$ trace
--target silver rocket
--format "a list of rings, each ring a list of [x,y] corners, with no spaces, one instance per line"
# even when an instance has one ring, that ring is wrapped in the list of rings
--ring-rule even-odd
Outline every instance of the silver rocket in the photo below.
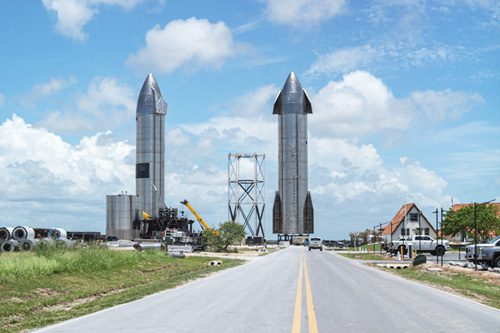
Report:
[[[164,164],[165,160],[164,156],[165,152],[165,117],[167,110],[167,105],[164,100],[158,85],[152,74],[148,74],[144,82],[138,98],[136,114],[136,192],[139,197],[139,203],[140,209],[153,217],[159,216],[159,208],[165,207],[164,194]]]
[[[309,234],[314,232],[314,226],[313,207],[310,193],[308,189],[308,161],[307,138],[307,115],[312,113],[311,103],[306,93],[303,89],[296,75],[292,72],[288,77],[274,104],[273,113],[279,115],[279,191],[276,192],[273,209],[273,234]]]

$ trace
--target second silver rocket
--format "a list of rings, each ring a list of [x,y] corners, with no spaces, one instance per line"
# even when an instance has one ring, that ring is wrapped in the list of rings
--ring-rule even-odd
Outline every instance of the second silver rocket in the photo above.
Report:
[[[312,201],[308,186],[307,114],[312,114],[311,104],[296,75],[292,72],[288,77],[274,104],[273,113],[279,116],[279,191],[276,192],[273,209],[273,234],[309,234],[314,232],[314,217]]]
[[[144,212],[153,217],[158,217],[159,209],[165,206],[164,193],[165,135],[165,117],[167,110],[167,106],[163,98],[159,87],[153,75],[149,74],[144,82],[138,99],[136,117],[137,132],[136,141],[136,190],[140,203],[140,209]]]

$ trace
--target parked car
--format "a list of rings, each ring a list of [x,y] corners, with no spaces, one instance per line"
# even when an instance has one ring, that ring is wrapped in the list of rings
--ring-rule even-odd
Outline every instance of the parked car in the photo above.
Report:
[[[315,237],[314,238],[310,238],[309,243],[308,250],[311,251],[311,249],[318,249],[321,251],[323,250],[323,246],[321,238]]]
[[[419,252],[428,252],[433,255],[443,255],[450,248],[449,241],[445,240],[436,240],[429,236],[424,235],[420,236],[419,235],[415,235],[407,239],[401,238],[400,240],[392,242],[389,247],[390,252],[394,253],[403,251],[406,254],[410,245],[412,246],[412,250]]]
[[[477,261],[479,262],[486,263],[493,267],[500,267],[500,235],[487,243],[477,244],[477,252],[478,250]],[[474,244],[466,246],[466,260],[473,262],[474,260],[474,250],[476,246]]]

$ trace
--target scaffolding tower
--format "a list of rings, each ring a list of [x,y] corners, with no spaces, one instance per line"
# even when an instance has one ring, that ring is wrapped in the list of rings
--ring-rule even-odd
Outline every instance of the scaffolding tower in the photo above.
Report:
[[[246,154],[232,153],[228,155],[228,198],[229,220],[244,224],[252,238],[265,237],[263,226],[265,203],[265,154]]]

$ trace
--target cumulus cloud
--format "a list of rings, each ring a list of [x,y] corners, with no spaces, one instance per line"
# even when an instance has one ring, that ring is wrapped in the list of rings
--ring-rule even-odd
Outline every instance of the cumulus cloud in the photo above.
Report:
[[[82,137],[78,144],[73,145],[43,128],[36,127],[27,123],[20,117],[13,115],[11,119],[5,120],[0,126],[0,171],[3,175],[0,180],[0,205],[7,208],[18,209],[15,217],[9,218],[3,223],[17,224],[22,223],[35,226],[53,226],[55,222],[50,219],[59,214],[65,215],[63,219],[56,219],[61,226],[88,230],[103,230],[104,195],[125,190],[133,192],[134,168],[129,162],[129,155],[134,154],[134,147],[126,142],[115,140],[110,132],[99,133],[88,137]],[[85,218],[75,215],[75,211],[83,212]],[[38,210],[46,213],[33,214]],[[93,215],[91,219],[87,214]]]
[[[239,97],[232,103],[231,109],[233,114],[243,115],[247,115],[252,116],[256,114],[263,114],[266,112],[265,108],[268,104],[271,99],[276,97],[279,89],[275,84],[265,85],[254,90],[249,93]]]
[[[26,107],[32,107],[36,102],[42,98],[55,94],[68,87],[74,84],[77,81],[72,77],[67,78],[52,78],[48,81],[34,86],[31,91],[27,94],[19,97],[21,104]]]
[[[457,118],[484,100],[479,94],[460,91],[445,90],[441,91],[415,91],[407,98],[398,98],[394,96],[389,88],[380,79],[365,71],[357,71],[344,75],[340,81],[331,81],[316,93],[311,94],[316,116],[311,118],[311,126],[317,132],[339,137],[360,137],[385,131],[399,131],[406,130],[410,125],[428,126],[429,123],[435,124],[444,120]]]
[[[114,78],[102,77],[95,77],[90,83],[86,93],[81,93],[76,96],[76,104],[75,109],[63,111],[58,110],[46,113],[38,124],[58,133],[76,133],[94,130],[103,130],[117,127],[127,120],[132,119],[135,111],[135,93],[125,84],[123,84]]]
[[[212,23],[205,19],[198,19],[193,17],[186,20],[175,20],[168,23],[163,27],[157,25],[151,29],[146,34],[146,45],[136,53],[129,56],[127,64],[133,67],[164,73],[168,73],[184,66],[189,66],[190,70],[202,66],[218,67],[223,64],[225,60],[237,54],[241,45],[234,42],[231,31],[225,23],[221,21]]]
[[[126,10],[129,10],[145,0],[41,0],[46,9],[56,15],[56,32],[72,39],[79,41],[84,41],[87,39],[87,35],[83,30],[87,23],[91,21],[98,12],[101,5],[118,6]]]
[[[293,26],[295,27],[315,25],[328,20],[344,11],[346,0],[261,0],[261,2],[265,3],[265,15],[268,20],[280,24]]]

